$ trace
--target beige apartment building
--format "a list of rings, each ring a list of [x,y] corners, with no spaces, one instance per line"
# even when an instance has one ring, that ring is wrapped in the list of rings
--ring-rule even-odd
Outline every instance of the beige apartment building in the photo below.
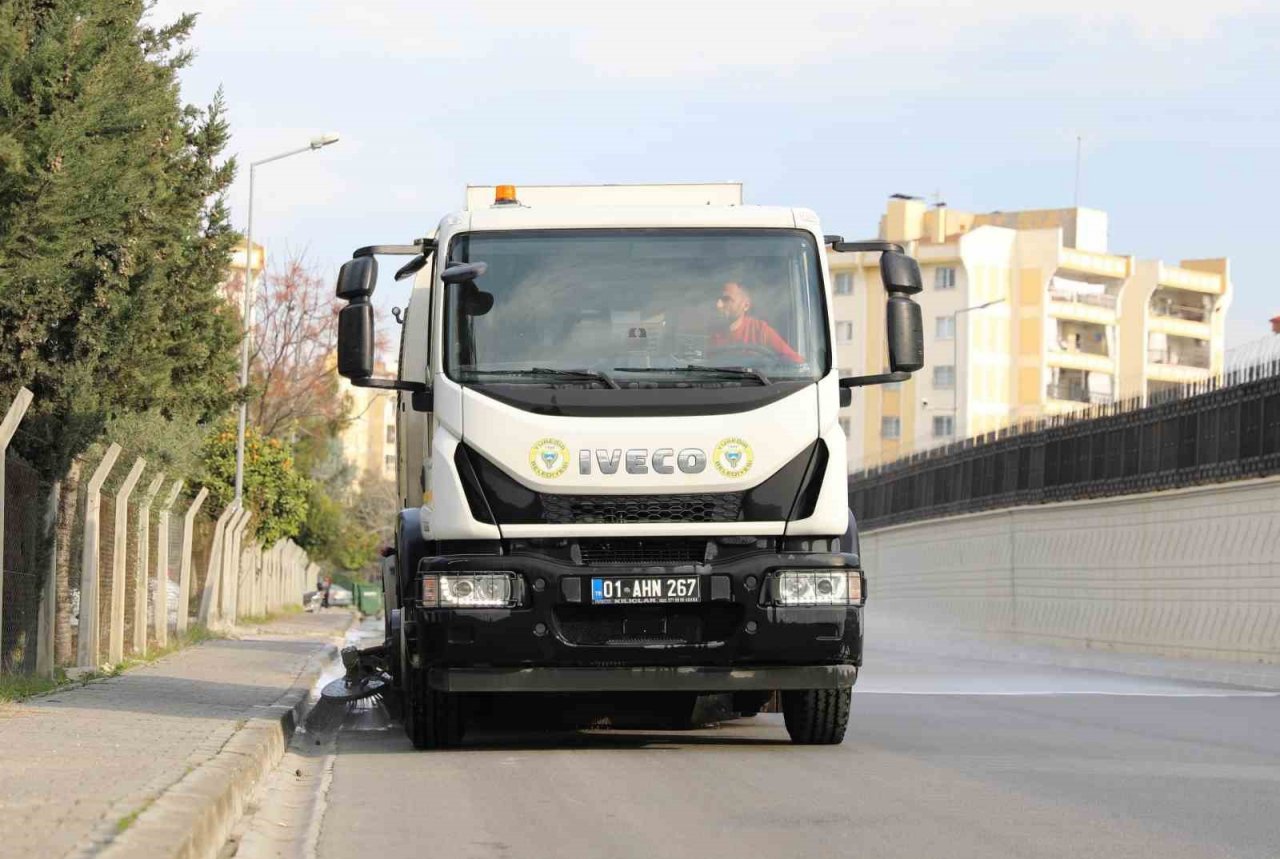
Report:
[[[396,481],[396,420],[397,398],[395,391],[352,386],[347,379],[339,377],[339,392],[349,403],[348,414],[350,421],[342,431],[340,439],[345,460],[356,469],[355,482],[360,483],[373,479]],[[379,365],[375,375],[392,377],[396,371]]]
[[[848,431],[850,468],[856,469],[1040,416],[1069,413],[1130,398],[1144,399],[1183,384],[1199,381],[1223,370],[1225,317],[1232,293],[1227,259],[1192,259],[1173,265],[1113,253],[1108,249],[1106,212],[1082,208],[974,214],[898,195],[890,200],[878,230],[881,238],[901,243],[920,261],[925,289],[917,298],[924,316],[926,367],[905,384],[855,389],[854,402],[841,418]],[[884,292],[878,276],[878,254],[831,254],[838,365],[853,374],[884,371]]]

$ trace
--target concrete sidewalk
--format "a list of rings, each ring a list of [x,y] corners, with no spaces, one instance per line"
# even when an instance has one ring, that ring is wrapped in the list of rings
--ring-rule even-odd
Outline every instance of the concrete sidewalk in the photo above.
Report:
[[[125,853],[175,855],[161,844],[167,814],[170,829],[195,806],[217,802],[229,779],[246,778],[248,759],[261,755],[254,751],[291,724],[292,711],[334,652],[334,642],[349,626],[352,616],[344,610],[291,616],[254,630],[238,630],[231,639],[210,641],[118,676],[63,690],[17,705],[0,704],[0,856],[77,856],[119,851],[127,843],[149,838],[149,844],[133,843]],[[231,774],[225,761],[230,756],[239,770]]]

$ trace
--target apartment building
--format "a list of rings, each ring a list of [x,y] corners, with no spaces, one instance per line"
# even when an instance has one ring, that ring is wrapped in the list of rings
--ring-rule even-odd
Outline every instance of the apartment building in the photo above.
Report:
[[[965,212],[903,196],[891,197],[880,223],[879,237],[904,244],[920,261],[925,289],[917,298],[924,316],[926,367],[905,384],[856,390],[853,406],[841,415],[850,435],[849,461],[855,469],[1029,419],[1077,411],[1131,397],[1146,398],[1174,386],[1203,379],[1222,370],[1225,316],[1232,292],[1226,259],[1184,260],[1176,266],[1109,252],[1106,212],[1082,208],[983,213]],[[884,292],[878,276],[878,254],[831,254],[838,364],[856,374],[884,371]]]
[[[373,479],[395,481],[397,456],[396,438],[397,428],[396,418],[397,402],[396,392],[377,389],[352,386],[346,378],[339,378],[339,392],[349,402],[348,413],[351,422],[343,429],[340,437],[344,459],[356,469],[355,482],[360,483]],[[395,371],[379,365],[375,374],[386,377],[394,375]]]

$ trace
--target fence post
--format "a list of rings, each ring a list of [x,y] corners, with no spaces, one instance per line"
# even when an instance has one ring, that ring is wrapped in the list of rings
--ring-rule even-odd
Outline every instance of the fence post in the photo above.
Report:
[[[5,489],[5,461],[8,446],[27,410],[33,398],[32,392],[25,387],[21,387],[14,398],[0,424],[0,671],[4,670],[3,661],[4,654],[3,647],[4,569],[3,564],[4,555]]]
[[[182,538],[179,562],[179,590],[175,634],[180,635],[185,634],[189,621],[190,598],[194,519],[208,495],[208,487],[202,487],[184,515]]]
[[[317,580],[320,569],[318,563],[310,562],[305,571],[305,577],[300,584],[300,588],[297,596],[300,604],[303,604],[303,596],[310,586]]]
[[[125,602],[127,554],[128,501],[146,465],[146,459],[138,456],[117,493],[115,500],[114,545],[112,580],[112,600],[110,621],[108,662],[113,665],[123,661],[124,651]]]
[[[225,558],[224,594],[223,607],[224,621],[230,626],[234,626],[238,617],[239,588],[242,565],[241,550],[243,533],[252,515],[251,510],[243,509],[234,520],[229,533],[228,552]]]
[[[147,607],[147,591],[150,569],[150,513],[153,502],[163,484],[166,474],[162,472],[156,476],[148,487],[139,506],[137,527],[138,539],[138,556],[135,577],[134,622],[133,647],[136,653],[146,653],[148,640],[147,631],[148,620]]]
[[[57,548],[56,541],[56,528],[61,488],[61,481],[55,481],[51,486],[45,521],[45,532],[49,537],[49,554],[44,585],[41,590],[38,612],[36,671],[38,676],[52,677],[55,669],[55,653]]]
[[[162,500],[158,516],[156,551],[156,587],[153,607],[154,611],[153,620],[157,646],[163,648],[167,646],[169,539],[170,511],[185,481],[175,480],[168,493]]]
[[[96,669],[99,664],[100,653],[99,649],[100,521],[99,517],[102,486],[113,467],[121,451],[119,444],[111,443],[88,483],[86,499],[84,536],[81,557],[81,580],[77,640],[77,663],[81,668]]]
[[[219,596],[219,580],[221,575],[225,533],[229,519],[238,511],[237,503],[232,502],[223,511],[216,521],[207,572],[198,615],[198,622],[208,627],[219,615],[217,600]]]

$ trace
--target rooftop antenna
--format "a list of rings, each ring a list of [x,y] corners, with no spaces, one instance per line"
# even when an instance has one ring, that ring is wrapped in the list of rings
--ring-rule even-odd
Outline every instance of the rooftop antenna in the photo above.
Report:
[[[1076,150],[1075,173],[1075,182],[1073,200],[1073,208],[1079,208],[1079,198],[1082,150],[1082,137],[1078,134],[1076,138],[1077,145]]]

